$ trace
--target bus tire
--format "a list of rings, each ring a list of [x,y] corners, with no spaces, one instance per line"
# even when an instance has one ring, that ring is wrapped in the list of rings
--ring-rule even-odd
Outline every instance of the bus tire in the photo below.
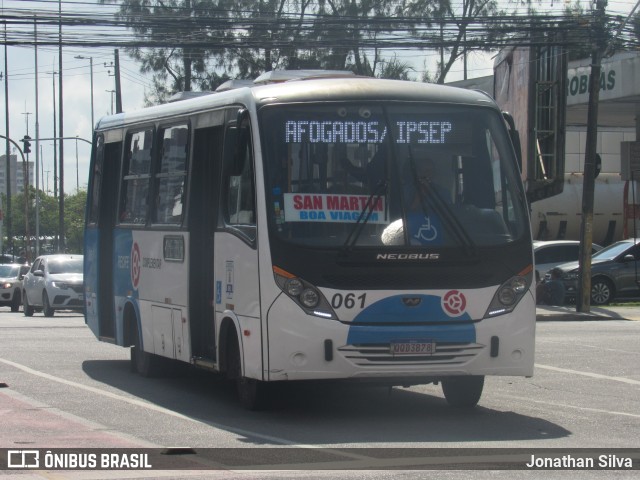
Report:
[[[450,406],[461,408],[471,408],[476,406],[482,394],[484,383],[484,376],[462,376],[458,377],[450,377],[442,381],[442,388],[445,398]]]
[[[53,317],[55,311],[53,307],[51,306],[48,295],[46,291],[43,291],[43,299],[42,297],[43,305],[43,312],[45,317]]]
[[[242,375],[242,371],[239,344],[234,332],[232,332],[227,351],[227,378],[235,382],[239,402],[246,410],[260,410],[265,407],[267,394],[264,382],[254,379],[247,378]]]
[[[136,328],[135,342],[131,349],[131,370],[145,377],[153,377],[159,374],[161,358],[154,354],[142,351],[140,335]]]
[[[26,317],[32,317],[34,313],[34,308],[30,305],[29,304],[26,292],[23,295],[23,312]]]

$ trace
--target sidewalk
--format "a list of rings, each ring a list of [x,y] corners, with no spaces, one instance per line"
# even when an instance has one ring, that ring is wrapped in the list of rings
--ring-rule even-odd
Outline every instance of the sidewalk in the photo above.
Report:
[[[640,321],[640,306],[619,306],[591,307],[589,313],[577,312],[575,305],[558,307],[554,306],[537,306],[536,311],[536,319],[539,321],[557,321],[561,320],[572,321],[603,320],[633,320]]]

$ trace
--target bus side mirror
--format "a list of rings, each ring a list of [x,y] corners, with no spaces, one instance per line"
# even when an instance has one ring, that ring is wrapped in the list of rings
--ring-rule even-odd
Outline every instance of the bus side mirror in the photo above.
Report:
[[[502,112],[503,117],[508,125],[509,129],[508,130],[511,141],[515,152],[518,165],[520,172],[522,172],[522,154],[520,137],[518,132],[515,126],[515,122],[512,115],[507,112]]]
[[[236,135],[233,162],[230,173],[232,177],[241,175],[244,169],[244,165],[247,158],[247,150],[250,144],[249,112],[245,109],[239,109],[237,116],[236,125],[234,130]]]

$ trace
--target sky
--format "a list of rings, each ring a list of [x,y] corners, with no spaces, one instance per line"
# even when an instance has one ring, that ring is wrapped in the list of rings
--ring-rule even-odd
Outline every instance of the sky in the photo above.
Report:
[[[0,70],[3,74],[0,91],[3,107],[0,111],[0,135],[6,135],[5,104],[5,82],[8,78],[9,136],[16,142],[26,134],[35,138],[37,112],[39,138],[53,138],[54,108],[56,119],[59,114],[59,95],[57,74],[59,53],[58,47],[37,47],[38,80],[36,85],[36,49],[32,47],[0,47]],[[114,67],[114,47],[78,48],[64,47],[62,51],[64,136],[90,140],[92,135],[91,73],[89,56],[93,58],[93,109],[95,121],[115,110],[114,95],[115,86]],[[143,108],[145,92],[151,88],[150,77],[140,74],[138,65],[123,51],[119,50],[123,111],[128,112]],[[86,188],[90,153],[90,145],[84,141],[66,140],[64,146],[64,189],[67,194]],[[53,141],[41,141],[39,188],[54,193],[54,156]],[[439,58],[439,52],[410,51],[394,52],[414,66],[416,79],[420,77],[425,67],[435,70],[435,63]],[[98,5],[96,0],[62,0],[62,13],[81,12],[114,12],[118,5]],[[0,9],[49,9],[58,12],[59,1],[51,0],[28,1],[0,0]],[[492,55],[474,54],[468,60],[468,77],[473,78],[492,74]],[[608,12],[630,13],[637,0],[609,0]],[[446,81],[463,79],[463,65],[457,62]],[[562,2],[541,1],[545,10],[562,7]],[[31,162],[35,161],[35,142],[32,142]],[[4,141],[1,141],[0,155],[5,154]],[[5,73],[5,50],[8,68]],[[36,87],[38,92],[38,104],[36,107]],[[54,107],[54,81],[56,103]]]
[[[35,138],[37,112],[40,138],[54,138],[53,125],[59,114],[59,47],[37,47],[38,80],[36,85],[36,50],[33,46],[23,47],[0,47],[0,71],[5,72],[5,50],[7,61],[7,73],[0,85],[0,96],[2,103],[0,114],[0,135],[6,135],[5,101],[5,78],[8,78],[9,135],[16,142],[26,134]],[[78,48],[64,47],[62,52],[63,78],[63,133],[65,137],[77,137],[91,141],[92,134],[91,72],[89,56],[93,58],[93,111],[95,121],[115,110],[115,98],[112,93],[115,89],[114,66],[114,48]],[[90,154],[90,145],[84,141],[66,140],[64,146],[64,193],[72,194],[79,188],[86,189]],[[119,53],[120,63],[123,111],[131,111],[143,108],[145,89],[150,89],[150,79],[139,73],[139,68],[121,49]],[[54,154],[53,141],[41,141],[40,189],[54,193]],[[4,0],[0,2],[0,8],[43,9],[48,7],[42,2]],[[76,10],[87,12],[88,8],[114,11],[114,6],[99,5],[88,7],[86,1],[80,2],[81,6],[75,7],[72,2],[65,0],[62,4],[63,13]],[[30,161],[35,162],[35,142],[31,141]],[[0,141],[0,156],[5,153],[4,141]],[[58,2],[51,2],[56,12],[58,8]],[[38,105],[36,109],[36,87],[38,91]],[[54,81],[56,103],[54,107]]]

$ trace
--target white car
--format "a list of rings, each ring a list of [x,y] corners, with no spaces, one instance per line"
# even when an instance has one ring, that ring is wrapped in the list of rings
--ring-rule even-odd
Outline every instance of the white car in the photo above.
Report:
[[[552,269],[564,263],[576,261],[579,259],[579,252],[580,242],[576,240],[555,240],[551,241],[534,241],[534,245],[535,267],[541,278],[544,279],[546,274]],[[597,252],[603,248],[599,244],[592,243],[592,254]]]
[[[29,270],[29,266],[20,264],[0,264],[0,305],[5,306],[10,306],[12,312],[17,312],[21,304],[22,278]]]
[[[43,311],[45,316],[49,317],[54,315],[55,310],[73,310],[82,311],[84,307],[83,262],[83,255],[56,254],[58,255],[44,255],[37,258],[23,280],[23,288],[22,292],[24,316],[32,316],[35,311]]]

